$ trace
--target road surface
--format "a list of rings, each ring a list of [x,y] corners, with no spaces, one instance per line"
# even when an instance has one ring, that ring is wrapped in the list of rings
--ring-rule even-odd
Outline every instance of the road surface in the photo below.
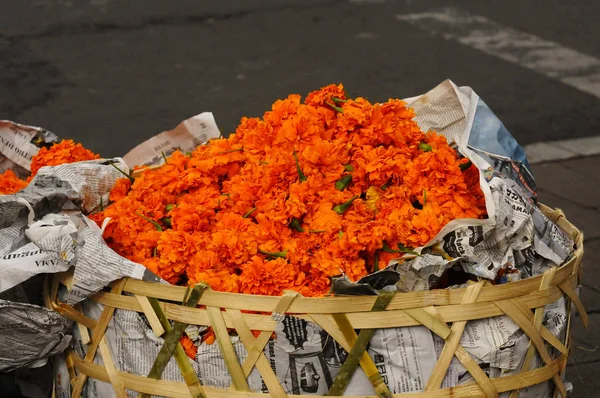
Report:
[[[274,100],[290,93],[305,93],[332,82],[343,82],[349,93],[376,101],[421,94],[447,78],[459,85],[470,85],[491,107],[522,144],[600,135],[600,40],[600,24],[593,22],[600,13],[600,2],[576,0],[566,6],[554,1],[509,1],[491,3],[476,1],[297,0],[211,1],[44,0],[3,0],[0,20],[0,117],[47,128],[60,136],[73,138],[105,156],[120,156],[141,141],[203,111],[212,111],[223,133],[233,132],[241,116],[260,116]]]

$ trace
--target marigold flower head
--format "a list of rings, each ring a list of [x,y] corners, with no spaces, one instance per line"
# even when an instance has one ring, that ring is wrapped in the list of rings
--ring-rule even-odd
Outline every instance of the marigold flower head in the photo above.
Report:
[[[198,272],[192,275],[189,275],[189,279],[188,283],[192,286],[197,283],[203,282],[210,286],[214,290],[224,292],[239,293],[239,278],[235,273],[231,273],[228,269],[223,269],[219,270],[209,270]]]
[[[32,159],[30,166],[31,174],[35,175],[39,169],[44,166],[55,166],[63,164],[89,160],[98,159],[99,155],[83,147],[80,143],[76,143],[72,140],[64,140],[59,143],[55,143],[50,148],[42,147]]]
[[[26,181],[19,179],[16,175],[12,170],[6,170],[4,173],[0,174],[0,194],[12,194],[19,191],[24,188],[28,185]]]
[[[195,360],[196,360],[196,356],[197,354],[198,348],[190,338],[184,334],[180,339],[180,342],[186,354],[190,359]]]
[[[111,190],[109,198],[111,202],[115,202],[125,197],[129,191],[131,187],[131,180],[128,178],[119,178]]]
[[[156,247],[159,254],[160,252],[159,274],[162,278],[171,283],[175,283],[179,281],[180,276],[184,274],[188,261],[197,250],[194,238],[189,234],[185,232],[169,229],[160,234]]]
[[[27,180],[23,180],[17,177],[15,173],[11,170],[7,170],[0,174],[0,194],[12,194],[24,188],[41,167],[46,166],[57,166],[62,164],[97,159],[98,155],[71,140],[64,140],[59,143],[55,143],[49,148],[44,147],[39,150],[37,154],[33,156],[30,166],[31,174]]]
[[[345,100],[346,98],[346,94],[343,85],[339,84],[332,84],[322,88],[319,90],[312,92],[308,94],[305,100],[305,104],[310,106],[319,107],[325,107],[329,104],[334,103],[334,98]]]
[[[278,295],[282,294],[284,290],[294,288],[297,275],[297,271],[295,267],[282,258],[277,258],[270,260],[266,260],[258,256],[254,256],[251,260],[241,266],[241,274],[239,278],[240,292],[247,294],[272,295]]]

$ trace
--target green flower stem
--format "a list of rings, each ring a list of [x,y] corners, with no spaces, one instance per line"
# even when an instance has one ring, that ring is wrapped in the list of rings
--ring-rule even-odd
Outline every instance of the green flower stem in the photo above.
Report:
[[[304,232],[304,230],[301,226],[301,223],[299,219],[295,218],[293,218],[289,224],[290,228],[298,232]]]
[[[332,97],[332,100],[336,103],[343,103],[348,102],[348,100],[344,100],[336,97]]]
[[[244,214],[242,218],[247,218],[258,208],[254,207],[246,213]]]
[[[286,258],[287,254],[287,251],[277,252],[270,252],[264,251],[259,249],[258,252],[265,255],[272,257]]]
[[[130,175],[126,173],[114,164],[115,163],[110,163],[110,165],[114,167],[116,169],[122,174],[129,179],[132,184],[135,182],[135,178]]]
[[[137,212],[134,214],[136,214],[152,224],[156,229],[158,231],[162,231],[162,228],[159,223]]]
[[[402,243],[398,243],[398,247],[401,252],[416,255],[420,255],[412,249],[412,248],[404,246]]]
[[[352,175],[345,175],[339,180],[335,183],[335,188],[340,191],[344,191],[347,187],[352,181]]]
[[[307,178],[301,169],[299,163],[297,155],[295,151],[293,152],[293,156],[295,160],[296,167],[300,182],[303,182],[307,180]]]
[[[351,199],[344,203],[336,206],[333,209],[334,212],[341,215],[345,213],[350,207],[352,204],[359,196],[355,195]]]
[[[431,145],[427,144],[423,142],[422,141],[419,145],[419,149],[425,152],[433,151]]]
[[[375,251],[374,256],[374,272],[377,272],[379,269],[379,251]]]
[[[384,252],[391,253],[400,253],[400,250],[397,250],[391,249],[387,243],[384,240],[382,249]]]
[[[335,105],[329,102],[326,103],[326,104],[333,108],[336,111],[343,114],[344,112],[342,108]]]

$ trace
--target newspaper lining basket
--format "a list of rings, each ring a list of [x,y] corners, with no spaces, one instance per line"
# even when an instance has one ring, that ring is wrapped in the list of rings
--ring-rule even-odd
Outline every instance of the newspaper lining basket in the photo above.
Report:
[[[198,302],[203,308],[180,305],[186,293],[186,287],[154,284],[131,279],[123,279],[113,283],[110,292],[100,292],[88,298],[105,306],[98,320],[83,315],[80,306],[71,307],[56,300],[59,284],[70,285],[70,274],[58,274],[49,278],[45,286],[44,297],[46,306],[75,321],[88,348],[86,358],[82,358],[70,349],[65,354],[71,377],[71,390],[74,397],[80,396],[88,376],[111,383],[117,397],[127,397],[126,389],[148,394],[172,397],[206,396],[210,398],[302,397],[310,395],[287,395],[262,352],[276,326],[276,314],[289,314],[318,324],[349,353],[346,362],[362,367],[377,394],[371,397],[483,397],[511,391],[511,398],[519,396],[517,390],[551,380],[555,383],[555,396],[559,393],[566,394],[562,378],[569,353],[571,302],[575,306],[583,323],[587,328],[587,314],[575,290],[581,277],[581,262],[583,254],[583,234],[567,220],[562,212],[540,205],[544,213],[574,238],[576,245],[574,256],[560,268],[552,268],[540,276],[501,285],[492,285],[484,281],[470,284],[467,288],[436,290],[395,294],[383,307],[377,296],[360,296],[305,298],[291,292],[279,297],[247,295],[206,291]],[[185,382],[157,380],[120,371],[116,368],[104,335],[115,309],[124,309],[144,313],[155,333],[160,336],[166,332],[150,302],[156,298],[166,318],[187,324],[212,326],[232,380],[232,386],[226,390],[200,385],[195,375],[184,375]],[[444,347],[423,392],[391,394],[370,357],[365,351],[368,333],[375,329],[423,325],[445,340]],[[459,343],[466,321],[508,315],[531,340],[520,374],[490,379]],[[542,323],[545,306],[562,297],[567,299],[567,324],[565,342],[560,342]],[[442,381],[454,355],[473,377],[475,382],[442,389]],[[249,391],[246,379],[256,366],[270,394]],[[247,358],[240,364],[228,336],[228,329],[234,329],[248,352]],[[529,368],[537,352],[545,366],[533,370]],[[97,350],[103,358],[104,366],[92,363]],[[554,348],[561,354],[553,360],[546,346]],[[262,331],[256,339],[251,331]],[[270,313],[274,315],[260,315],[255,312]],[[355,329],[362,331],[357,336]]]

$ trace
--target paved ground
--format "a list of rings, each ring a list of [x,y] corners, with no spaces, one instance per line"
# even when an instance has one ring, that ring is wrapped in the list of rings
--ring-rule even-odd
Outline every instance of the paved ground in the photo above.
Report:
[[[586,331],[577,316],[572,323],[574,343],[567,370],[567,378],[575,385],[573,397],[597,397],[600,384],[597,375],[600,362],[600,271],[598,265],[600,261],[600,191],[598,187],[600,176],[597,172],[600,168],[600,157],[588,157],[579,159],[533,165],[533,170],[539,189],[540,201],[552,207],[561,208],[569,220],[584,232],[585,239],[584,243],[585,253],[583,262],[584,274],[581,295],[589,315],[589,325]]]
[[[74,138],[106,156],[120,156],[142,139],[176,125],[179,121],[203,111],[212,111],[225,134],[233,131],[241,116],[262,114],[274,100],[295,91],[304,94],[327,83],[342,81],[350,92],[374,100],[419,95],[448,77],[460,85],[472,85],[523,144],[599,134],[600,120],[596,117],[600,98],[600,60],[600,25],[592,21],[600,12],[600,1],[572,0],[567,8],[555,1],[539,0],[525,3],[518,0],[489,3],[472,0],[451,3],[441,0],[405,1],[365,0],[286,0],[220,1],[100,0],[3,0],[0,15],[0,115],[5,118],[42,126],[62,136]],[[592,89],[592,94],[565,84],[564,80],[583,76],[583,87]],[[449,3],[459,16],[447,19]],[[423,12],[435,12],[433,17],[417,19]],[[483,17],[490,21],[482,27],[474,23]],[[484,41],[492,30],[495,42]]]
[[[591,154],[600,141],[592,137],[600,134],[600,46],[599,1],[573,0],[567,5],[551,0],[487,2],[474,1],[298,0],[209,1],[111,0],[2,0],[0,19],[0,118],[45,127],[61,136],[73,138],[105,156],[119,156],[139,142],[201,111],[212,111],[224,134],[233,131],[241,115],[261,115],[275,99],[296,91],[303,94],[330,82],[343,82],[350,93],[374,100],[417,95],[449,77],[460,85],[470,85],[480,94],[522,144],[590,137],[583,145]],[[596,348],[600,337],[600,272],[595,265],[600,261],[600,176],[600,156],[534,165],[541,201],[564,210],[568,218],[587,233],[583,298],[590,313],[591,324],[587,333],[574,321],[576,343],[568,370],[569,379],[575,384],[575,397],[596,396],[600,383],[596,376],[600,353]],[[552,160],[549,147],[537,145],[536,159]]]

